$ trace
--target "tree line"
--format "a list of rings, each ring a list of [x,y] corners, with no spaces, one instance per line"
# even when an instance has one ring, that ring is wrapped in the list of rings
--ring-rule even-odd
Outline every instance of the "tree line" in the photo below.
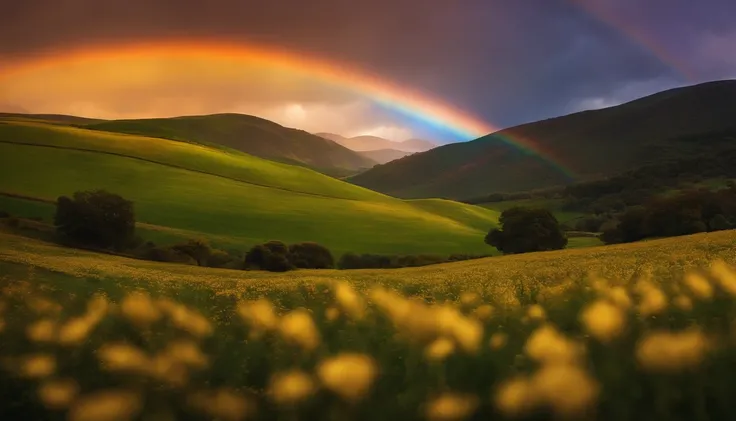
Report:
[[[119,253],[146,260],[221,268],[283,272],[296,269],[364,269],[414,267],[479,258],[489,255],[454,254],[449,256],[429,255],[390,255],[346,253],[336,260],[328,248],[315,242],[305,242],[290,244],[275,240],[255,245],[244,253],[237,250],[223,250],[212,247],[205,239],[189,239],[173,245],[163,246],[141,239],[135,232],[135,212],[133,202],[104,190],[75,192],[71,197],[62,196],[57,199],[54,224],[60,240],[65,245]]]

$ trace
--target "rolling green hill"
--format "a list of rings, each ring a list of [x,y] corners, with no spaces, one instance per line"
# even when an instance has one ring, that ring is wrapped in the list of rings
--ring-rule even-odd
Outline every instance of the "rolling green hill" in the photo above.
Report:
[[[237,114],[217,114],[213,115],[150,119],[106,121],[83,125],[87,129],[155,137],[207,145],[217,145],[240,151],[263,158],[285,163],[306,166],[331,175],[342,176],[372,167],[376,162],[336,143],[300,130],[284,127],[271,121],[252,116]]]
[[[403,201],[337,180],[306,168],[273,162],[235,151],[227,151],[198,144],[34,122],[0,121],[0,192],[33,197],[34,201],[3,196],[0,200],[0,209],[28,210],[34,216],[50,216],[52,205],[45,203],[75,191],[103,188],[135,201],[137,217],[145,237],[166,240],[190,237],[206,237],[217,246],[242,249],[257,242],[275,239],[291,242],[316,241],[329,247],[337,254],[349,251],[380,253],[487,253],[495,251],[483,243],[483,236],[497,221],[497,212],[454,202],[421,202]]]
[[[498,192],[513,192],[569,184],[572,180],[554,166],[509,144],[506,140],[525,139],[532,142],[547,155],[562,158],[564,166],[572,170],[583,180],[615,174],[647,164],[672,159],[680,159],[711,148],[706,142],[691,142],[689,147],[673,147],[673,140],[709,133],[723,132],[736,128],[736,81],[731,80],[703,84],[670,90],[614,107],[592,111],[587,111],[510,128],[469,142],[446,145],[379,166],[350,178],[351,183],[403,198],[442,197],[460,199]]]

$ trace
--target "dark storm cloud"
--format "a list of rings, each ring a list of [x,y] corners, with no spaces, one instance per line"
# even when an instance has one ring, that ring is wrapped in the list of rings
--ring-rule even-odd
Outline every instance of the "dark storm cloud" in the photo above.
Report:
[[[278,44],[293,51],[324,56],[349,63],[393,81],[423,91],[473,113],[500,127],[566,113],[582,108],[620,102],[667,87],[736,75],[734,56],[736,3],[731,0],[575,0],[380,0],[364,1],[342,0],[157,0],[5,0],[0,18],[0,58],[31,56],[41,51],[110,41],[139,40],[186,36]]]

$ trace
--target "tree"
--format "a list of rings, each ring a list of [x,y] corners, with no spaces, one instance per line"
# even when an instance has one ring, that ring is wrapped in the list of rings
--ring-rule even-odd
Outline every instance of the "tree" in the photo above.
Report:
[[[198,266],[206,266],[212,253],[212,250],[209,244],[205,240],[199,239],[190,239],[185,243],[172,246],[172,249],[190,257],[196,262]]]
[[[252,268],[276,272],[284,272],[295,268],[288,259],[288,247],[285,243],[278,241],[269,241],[269,242],[252,247],[245,256],[245,269]]]
[[[56,210],[54,221],[57,231],[67,238],[81,245],[121,250],[127,246],[134,237],[135,229],[135,217],[133,203],[115,194],[103,190],[75,192],[71,198],[62,196],[57,199]]]
[[[567,245],[567,238],[562,230],[558,221],[550,211],[545,209],[514,207],[504,211],[499,219],[500,228],[492,229],[485,238],[485,242],[505,254],[513,254],[561,249]]]
[[[315,269],[328,269],[334,267],[335,263],[334,259],[329,249],[319,244],[312,242],[306,242],[290,245],[288,248],[288,259],[296,268]]]

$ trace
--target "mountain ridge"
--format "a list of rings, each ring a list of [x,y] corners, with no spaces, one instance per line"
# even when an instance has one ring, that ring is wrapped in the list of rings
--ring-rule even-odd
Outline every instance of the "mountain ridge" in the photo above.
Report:
[[[349,181],[367,188],[403,198],[441,197],[459,199],[496,192],[514,192],[569,184],[575,181],[568,173],[576,173],[578,181],[616,174],[665,157],[676,158],[677,151],[670,151],[670,142],[674,139],[736,128],[736,121],[731,110],[736,109],[736,80],[724,80],[671,89],[633,100],[623,104],[598,110],[588,110],[508,128],[468,142],[450,144],[381,165],[351,177]],[[510,144],[508,139],[530,139],[549,156],[564,157],[565,163],[551,162]]]

